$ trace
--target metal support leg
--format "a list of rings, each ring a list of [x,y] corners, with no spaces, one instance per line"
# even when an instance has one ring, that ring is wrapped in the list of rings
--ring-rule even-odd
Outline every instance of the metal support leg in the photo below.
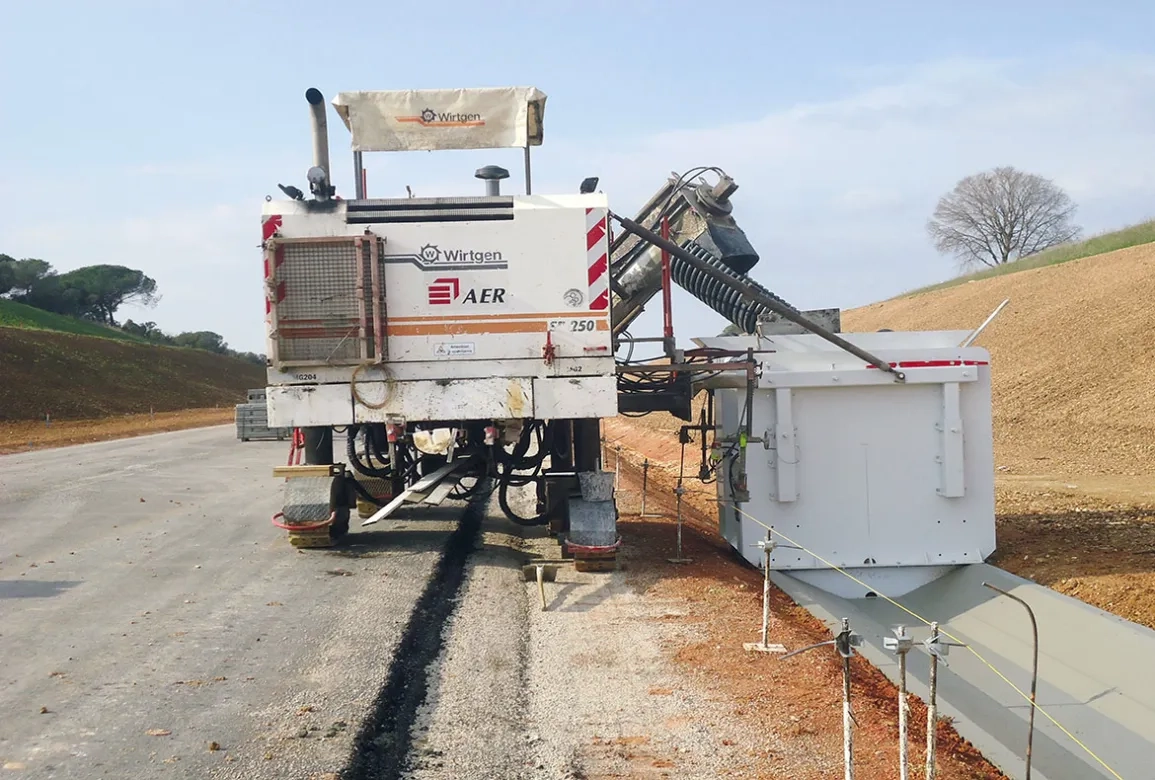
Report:
[[[366,198],[365,185],[365,180],[363,162],[363,153],[359,151],[353,151],[355,182],[355,198],[362,199]]]
[[[685,490],[680,480],[675,492],[677,500],[676,525],[677,532],[676,541],[676,556],[667,560],[675,564],[689,563],[693,560],[683,556],[682,540],[683,532],[683,515],[682,511],[683,497]]]
[[[573,426],[575,421],[567,420],[560,420],[551,423],[554,445],[551,457],[551,470],[562,471],[572,471],[574,462],[573,447],[574,431]]]
[[[578,419],[573,421],[574,468],[581,488],[581,498],[572,498],[569,502],[570,523],[564,547],[574,555],[575,571],[609,571],[615,568],[620,538],[617,532],[617,512],[613,488],[613,475],[603,472],[601,460],[601,436],[599,420],[594,419]]]
[[[285,505],[282,512],[290,543],[295,547],[328,547],[348,531],[349,511],[349,498],[344,476],[315,476],[287,480]],[[306,466],[330,466],[334,463],[332,427],[308,427],[303,430],[303,453]],[[327,513],[330,519],[327,525],[317,525]]]
[[[305,440],[304,453],[305,463],[309,465],[333,465],[333,444],[332,429],[328,427],[310,427],[304,429]]]
[[[600,432],[597,420],[582,420],[573,420],[574,468],[576,472],[589,472],[601,470],[600,455]]]

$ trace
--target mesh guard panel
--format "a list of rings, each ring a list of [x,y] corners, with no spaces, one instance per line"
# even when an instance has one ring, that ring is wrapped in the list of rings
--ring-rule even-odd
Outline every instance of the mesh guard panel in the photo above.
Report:
[[[373,291],[371,283],[370,242],[380,240],[375,237],[343,237],[296,239],[276,239],[273,249],[275,257],[275,315],[277,362],[284,365],[354,365],[373,357]],[[378,271],[383,280],[379,252]]]

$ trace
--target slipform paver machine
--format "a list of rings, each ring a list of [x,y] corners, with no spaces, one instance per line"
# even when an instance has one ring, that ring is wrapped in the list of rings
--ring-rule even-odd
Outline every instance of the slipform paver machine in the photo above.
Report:
[[[746,275],[760,258],[731,214],[736,182],[718,167],[702,167],[671,176],[633,219],[614,214],[594,179],[583,180],[575,193],[533,194],[530,150],[542,143],[545,95],[534,87],[339,93],[332,103],[352,137],[355,198],[340,198],[332,183],[324,97],[314,88],[306,92],[314,135],[314,164],[307,172],[309,193],[281,184],[286,199],[267,199],[263,211],[269,425],[296,428],[289,464],[274,471],[285,480],[284,509],[273,519],[297,546],[328,546],[348,533],[352,513],[370,526],[407,503],[437,504],[495,492],[504,514],[520,524],[548,524],[581,569],[611,567],[620,543],[612,480],[602,467],[600,420],[624,413],[670,412],[690,424],[695,394],[709,393],[706,413],[682,432],[701,435],[703,481],[716,481],[723,501],[789,521],[792,530],[829,555],[840,537],[854,541],[835,556],[846,563],[894,568],[976,562],[994,551],[988,357],[952,332],[841,334],[838,309],[799,311]],[[364,152],[522,148],[525,162],[523,196],[500,191],[509,171],[490,165],[475,172],[484,194],[445,197],[367,198]],[[676,283],[734,324],[741,335],[699,341],[694,350],[675,347],[668,294]],[[723,534],[753,562],[762,559],[748,548],[763,533],[730,510],[721,517]],[[666,316],[661,336],[634,338],[627,329],[660,292]],[[970,519],[970,528],[954,534],[945,559],[935,540],[944,517],[953,528]],[[925,539],[905,544],[898,559],[880,549],[917,527]],[[661,343],[665,357],[656,361],[632,358],[637,343]],[[510,489],[535,486],[536,506],[511,501]],[[873,488],[880,514],[851,512]],[[777,565],[822,569],[812,557],[790,556]],[[345,434],[345,458],[334,452],[334,431]],[[961,430],[964,410],[973,434],[964,448]],[[808,438],[808,451],[783,456]],[[915,482],[939,474],[937,487]]]

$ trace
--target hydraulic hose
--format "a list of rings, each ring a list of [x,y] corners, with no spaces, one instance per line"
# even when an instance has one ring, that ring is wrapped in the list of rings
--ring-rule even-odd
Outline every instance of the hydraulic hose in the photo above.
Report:
[[[546,457],[552,447],[552,438],[547,447],[542,434],[543,423],[538,421],[524,429],[516,444],[512,453],[505,453],[504,448],[499,446],[494,449],[498,453],[498,494],[499,506],[510,521],[522,526],[534,526],[543,524],[547,521],[545,513],[527,517],[523,517],[514,512],[508,501],[508,491],[510,487],[522,487],[537,482],[540,478],[540,472]],[[534,456],[526,457],[529,447],[531,438],[536,432],[538,447]],[[532,475],[519,477],[514,474],[515,470],[533,469]]]
[[[504,448],[499,446],[495,448],[495,455],[499,465],[509,465],[511,470],[538,470],[553,445],[553,438],[549,430],[542,421],[533,421],[525,427],[515,445],[512,453],[507,453]],[[537,452],[532,456],[526,456],[532,435],[537,436]],[[544,435],[543,429],[547,431]]]
[[[392,475],[392,468],[380,469],[367,465],[361,461],[356,451],[356,436],[361,426],[350,426],[347,435],[347,456],[350,463],[357,472],[367,477],[383,479],[389,479]],[[371,438],[367,431],[366,439],[369,449],[373,448]],[[385,459],[378,457],[383,462]]]
[[[450,498],[457,500],[469,500],[480,493],[487,481],[484,465],[475,471],[478,473],[467,473],[462,476],[450,494]],[[463,480],[471,477],[475,478],[476,482],[473,486],[467,488],[463,486]],[[491,494],[496,485],[490,481],[488,492]]]
[[[383,463],[389,463],[390,471],[394,470],[395,464],[392,463],[387,453],[387,445],[385,451],[382,450],[382,444],[378,431],[375,427],[371,427],[366,430],[366,446],[367,452],[372,454],[377,460]],[[402,448],[395,448],[399,460],[403,457]]]
[[[517,525],[526,526],[534,526],[543,525],[548,521],[544,513],[525,518],[518,515],[513,511],[508,502],[508,489],[510,485],[506,479],[499,480],[498,493],[499,504],[506,517]]]

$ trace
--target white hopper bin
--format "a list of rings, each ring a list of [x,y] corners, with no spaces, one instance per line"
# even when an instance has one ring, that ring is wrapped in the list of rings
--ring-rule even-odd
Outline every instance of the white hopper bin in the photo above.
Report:
[[[749,501],[732,504],[738,458],[725,457],[718,471],[721,535],[750,562],[761,567],[764,555],[755,544],[769,537],[764,522],[811,552],[792,548],[779,536],[770,566],[836,595],[851,598],[867,597],[873,589],[895,598],[938,578],[958,566],[981,562],[995,550],[994,477],[989,354],[984,348],[958,346],[970,335],[967,331],[840,333],[842,337],[904,371],[905,383],[814,335],[739,336],[697,340],[700,346],[774,351],[758,356],[763,368],[753,395],[752,429],[746,451]],[[748,394],[732,385],[716,390],[718,435],[726,454],[737,452]],[[863,588],[819,559],[845,569],[868,586]]]

